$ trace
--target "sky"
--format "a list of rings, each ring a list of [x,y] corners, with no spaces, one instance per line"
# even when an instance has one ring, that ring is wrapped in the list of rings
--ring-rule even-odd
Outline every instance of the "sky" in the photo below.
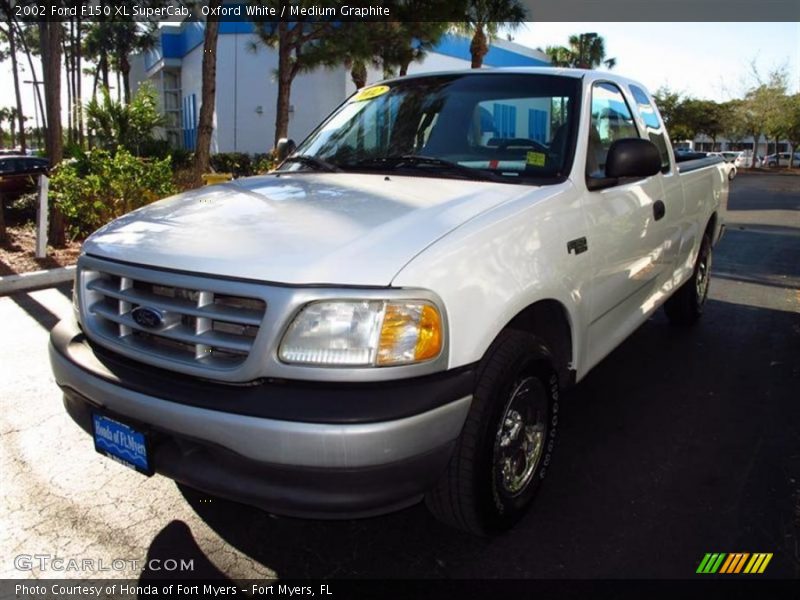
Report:
[[[664,84],[672,89],[697,98],[724,101],[741,96],[753,82],[750,77],[752,61],[763,76],[771,70],[785,66],[790,76],[790,91],[797,92],[800,87],[800,23],[570,23],[529,23],[512,33],[515,42],[544,49],[547,45],[566,45],[570,34],[596,32],[605,39],[607,56],[618,59],[614,71],[644,84],[652,93]]]
[[[742,96],[745,90],[753,84],[751,62],[763,76],[775,68],[787,68],[791,92],[800,91],[800,23],[581,23],[534,23],[527,24],[513,32],[514,41],[533,48],[551,45],[565,45],[570,34],[596,32],[605,38],[607,56],[617,58],[615,72],[641,82],[653,92],[663,85],[689,96],[720,101]],[[15,105],[14,90],[10,61],[0,62],[0,107]],[[33,116],[33,86],[22,84],[22,96],[26,114]],[[26,69],[20,79],[31,79]],[[20,54],[21,65],[25,68],[25,58]],[[83,89],[91,89],[88,80]]]

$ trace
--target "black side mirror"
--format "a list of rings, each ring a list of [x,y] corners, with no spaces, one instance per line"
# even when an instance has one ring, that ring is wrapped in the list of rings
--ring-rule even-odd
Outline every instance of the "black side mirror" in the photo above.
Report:
[[[661,169],[661,158],[657,147],[650,141],[638,138],[627,138],[614,141],[609,150],[606,163],[606,176],[610,178],[643,178],[657,174]]]
[[[293,153],[296,149],[296,143],[291,139],[286,138],[282,138],[277,142],[276,149],[276,156],[278,161],[281,162]]]

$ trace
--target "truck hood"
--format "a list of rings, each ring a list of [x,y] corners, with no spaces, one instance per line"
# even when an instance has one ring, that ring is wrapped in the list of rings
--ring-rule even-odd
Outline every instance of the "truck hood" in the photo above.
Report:
[[[99,257],[190,272],[289,284],[321,284],[387,286],[403,266],[426,247],[473,217],[501,203],[531,191],[531,187],[479,181],[339,173],[302,173],[261,176],[194,190],[145,206],[104,226],[87,239],[83,251]]]

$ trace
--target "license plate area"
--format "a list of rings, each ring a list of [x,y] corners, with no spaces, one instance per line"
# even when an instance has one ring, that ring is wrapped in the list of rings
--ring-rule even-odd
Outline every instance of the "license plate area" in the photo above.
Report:
[[[154,471],[151,459],[149,436],[144,432],[118,420],[99,413],[92,413],[92,429],[95,448],[97,452],[119,463],[147,476],[153,475]]]

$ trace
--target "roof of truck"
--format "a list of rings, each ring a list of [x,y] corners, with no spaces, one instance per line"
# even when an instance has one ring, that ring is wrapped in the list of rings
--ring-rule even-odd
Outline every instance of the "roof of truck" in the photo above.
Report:
[[[402,77],[388,79],[369,86],[401,80],[441,76],[476,74],[486,75],[519,74],[554,75],[578,79],[586,79],[591,82],[599,80],[608,80],[629,85],[635,85],[647,90],[643,84],[620,75],[606,71],[559,67],[503,67],[499,68],[464,69],[416,73]]]

